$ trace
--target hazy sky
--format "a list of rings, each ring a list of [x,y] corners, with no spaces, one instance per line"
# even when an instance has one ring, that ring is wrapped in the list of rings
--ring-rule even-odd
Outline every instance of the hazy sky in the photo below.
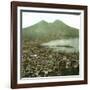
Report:
[[[54,22],[56,20],[60,20],[67,24],[68,25],[72,27],[74,27],[80,29],[80,15],[76,15],[64,14],[52,14],[48,13],[50,14],[46,13],[35,13],[27,12],[23,12],[22,15],[22,27],[24,28],[32,25],[37,23],[42,20],[44,20],[48,22]]]

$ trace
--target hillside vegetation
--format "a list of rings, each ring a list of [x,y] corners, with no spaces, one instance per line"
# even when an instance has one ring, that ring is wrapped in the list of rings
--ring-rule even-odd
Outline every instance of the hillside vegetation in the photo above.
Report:
[[[71,27],[67,25],[61,21],[57,20],[52,23],[49,23],[43,20],[39,22],[38,23],[31,26],[23,29],[22,31],[22,35],[23,39],[33,40],[46,41],[54,40],[59,39],[66,38],[70,38],[73,37],[71,38],[79,37],[79,30],[75,28]]]

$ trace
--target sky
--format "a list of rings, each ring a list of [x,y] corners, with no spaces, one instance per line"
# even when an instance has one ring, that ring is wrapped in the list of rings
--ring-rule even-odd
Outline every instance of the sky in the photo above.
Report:
[[[80,15],[68,14],[58,14],[44,13],[37,13],[27,12],[23,12],[22,15],[22,26],[23,28],[34,25],[35,24],[42,20],[44,20],[48,22],[52,23],[56,20],[60,20],[67,24],[68,25],[75,28],[80,29]]]

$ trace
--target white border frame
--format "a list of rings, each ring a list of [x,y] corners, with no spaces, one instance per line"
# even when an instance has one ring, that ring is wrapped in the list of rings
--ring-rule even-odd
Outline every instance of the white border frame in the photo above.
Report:
[[[84,80],[84,11],[83,10],[79,10],[65,9],[53,9],[49,8],[49,9],[44,8],[40,8],[26,7],[17,7],[17,82],[18,84],[33,83],[37,83],[52,82],[56,82],[71,81]],[[25,78],[21,79],[20,76],[20,45],[21,47],[20,38],[20,12],[21,8],[23,10],[41,10],[45,11],[43,10],[48,11],[57,11],[61,12],[59,11],[72,12],[80,12],[81,14],[80,13],[81,19],[81,25],[79,33],[79,43],[80,57],[79,63],[80,67],[80,75],[68,76],[63,76],[49,77],[44,77],[30,78]]]

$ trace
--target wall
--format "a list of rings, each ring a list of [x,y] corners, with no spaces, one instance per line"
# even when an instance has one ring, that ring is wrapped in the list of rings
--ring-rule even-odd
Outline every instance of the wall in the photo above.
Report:
[[[0,90],[10,90],[10,4],[11,0],[0,0]],[[89,82],[89,84],[87,85],[77,85],[73,86],[75,85],[69,86],[53,87],[37,88],[33,88],[30,90],[51,90],[49,89],[56,90],[54,89],[59,90],[73,90],[71,89],[76,90],[90,90],[90,70],[88,70]],[[88,16],[90,16],[90,0],[29,0],[35,2],[35,1],[40,2],[45,2],[56,3],[71,4],[75,4],[88,5]],[[90,33],[89,28],[90,30],[90,26],[88,24],[88,34]],[[90,17],[88,17],[88,23],[90,23]],[[21,1],[30,1],[28,0],[18,0]],[[88,46],[90,46],[90,42],[88,42]],[[89,49],[90,51],[90,48],[88,48],[88,53],[89,51],[90,53]],[[90,58],[90,57],[89,55],[88,59],[88,61]],[[89,63],[90,64],[90,62],[89,60],[88,62],[88,65]],[[89,65],[88,66],[89,69],[90,67],[90,65]],[[89,34],[88,37],[89,38],[90,38]],[[23,89],[21,90],[26,90],[24,89]],[[29,90],[28,88],[27,90]]]

